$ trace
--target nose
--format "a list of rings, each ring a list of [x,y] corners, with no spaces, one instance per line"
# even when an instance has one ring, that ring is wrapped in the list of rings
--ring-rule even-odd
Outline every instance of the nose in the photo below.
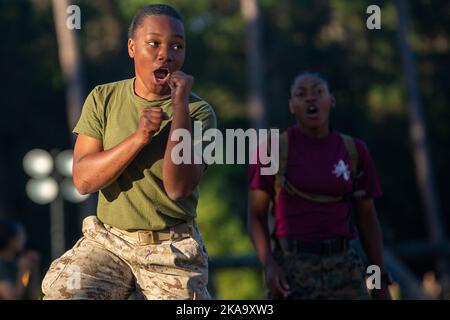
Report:
[[[316,96],[313,94],[309,94],[308,96],[307,94],[306,101],[307,103],[311,104],[316,102]]]
[[[158,54],[158,61],[163,62],[161,63],[170,62],[174,59],[173,58],[172,49],[167,46],[161,46],[159,51]]]

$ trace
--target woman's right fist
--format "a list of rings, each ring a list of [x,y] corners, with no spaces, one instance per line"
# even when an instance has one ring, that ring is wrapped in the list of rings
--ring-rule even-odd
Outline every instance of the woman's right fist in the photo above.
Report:
[[[142,111],[139,122],[139,125],[136,131],[136,134],[144,144],[148,144],[151,140],[154,134],[159,131],[163,120],[167,120],[168,118],[167,114],[159,107],[152,107],[150,108],[146,108]]]

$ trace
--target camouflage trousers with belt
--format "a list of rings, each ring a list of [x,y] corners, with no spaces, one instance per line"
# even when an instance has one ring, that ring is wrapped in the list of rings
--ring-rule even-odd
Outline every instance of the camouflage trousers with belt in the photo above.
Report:
[[[330,255],[321,255],[302,253],[289,253],[278,250],[274,250],[274,258],[283,270],[290,288],[291,295],[287,299],[300,300],[353,300],[370,299],[364,280],[365,269],[362,260],[357,254],[354,249],[350,249],[344,252]],[[275,296],[267,290],[265,295],[269,299],[277,299],[280,297]]]
[[[211,299],[207,290],[208,274],[208,256],[196,223],[192,221],[192,236],[173,240],[162,241],[157,244],[144,244],[138,243],[129,237],[123,236],[100,222],[96,216],[88,216],[83,222],[83,237],[76,243],[74,247],[52,263],[42,283],[44,299],[110,299],[119,300],[132,298],[137,299]]]

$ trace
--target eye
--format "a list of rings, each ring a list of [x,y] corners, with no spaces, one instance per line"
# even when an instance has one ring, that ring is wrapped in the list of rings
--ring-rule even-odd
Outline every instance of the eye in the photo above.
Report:
[[[153,47],[157,47],[161,44],[159,42],[155,41],[148,41],[145,43]]]
[[[174,50],[179,50],[183,49],[183,46],[182,45],[177,43],[178,44],[173,44],[173,46],[172,46]]]

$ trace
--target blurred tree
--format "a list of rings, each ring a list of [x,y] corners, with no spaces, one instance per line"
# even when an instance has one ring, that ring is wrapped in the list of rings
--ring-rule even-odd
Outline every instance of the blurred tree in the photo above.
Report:
[[[425,218],[430,240],[434,243],[441,243],[446,240],[445,229],[442,223],[439,196],[435,187],[434,169],[431,160],[426,127],[421,104],[421,90],[418,84],[414,54],[410,47],[408,37],[408,26],[409,22],[406,4],[404,0],[396,0],[395,3],[398,16],[398,35],[400,50],[402,55],[404,75],[409,103],[409,107],[410,137],[415,162],[417,183],[424,207]],[[448,272],[448,262],[446,256],[436,259],[437,267],[446,290],[449,285]]]
[[[78,15],[81,22],[81,12],[77,11],[72,12],[68,11],[70,4],[68,0],[53,0],[53,12],[58,45],[59,59],[62,73],[66,88],[66,107],[68,124],[68,128],[74,128],[80,116],[85,96],[85,87],[83,75],[79,44],[76,32],[76,29],[69,29],[67,22],[69,19],[69,14]],[[75,140],[75,136],[71,135],[72,139]]]
[[[246,46],[249,83],[248,104],[248,113],[249,119],[253,128],[258,129],[267,127],[266,118],[266,109],[264,96],[263,57],[264,48],[261,44],[261,18],[259,5],[257,0],[240,0],[242,15],[246,23]]]
[[[399,42],[403,63],[403,67],[407,93],[409,102],[408,110],[410,125],[410,136],[415,161],[417,182],[425,209],[428,230],[430,238],[433,242],[442,242],[445,238],[445,232],[442,225],[440,204],[438,198],[438,194],[435,189],[434,178],[434,171],[431,160],[426,127],[421,104],[421,90],[418,84],[414,54],[410,47],[408,39],[408,16],[405,2],[402,0],[396,0],[395,2],[398,15],[398,34]]]

